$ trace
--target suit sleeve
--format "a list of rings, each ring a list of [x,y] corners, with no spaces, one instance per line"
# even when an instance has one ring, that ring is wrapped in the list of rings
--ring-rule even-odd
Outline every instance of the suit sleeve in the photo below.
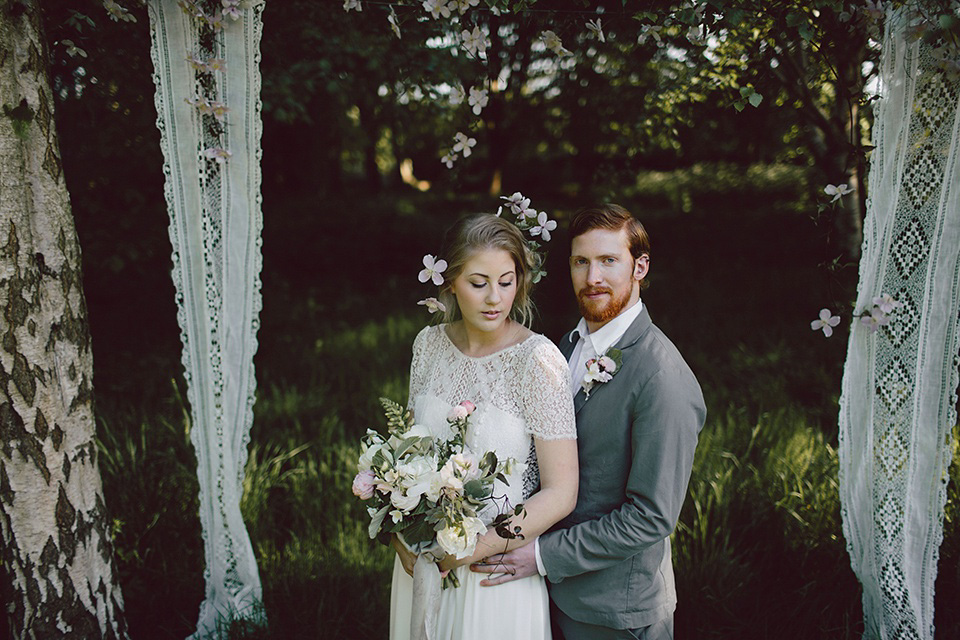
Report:
[[[625,500],[620,507],[598,518],[548,533],[540,538],[542,556],[549,580],[555,583],[572,576],[604,569],[619,563],[668,537],[676,526],[689,481],[699,432],[705,419],[705,408],[700,388],[687,366],[663,368],[650,378],[639,392],[633,408],[631,431],[632,461],[627,481]]]

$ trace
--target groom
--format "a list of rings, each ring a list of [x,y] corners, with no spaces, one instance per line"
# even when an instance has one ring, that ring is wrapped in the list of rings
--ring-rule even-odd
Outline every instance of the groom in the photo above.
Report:
[[[640,638],[647,640],[672,639],[676,597],[669,536],[676,525],[688,485],[699,432],[705,420],[705,407],[698,382],[673,344],[653,323],[639,296],[649,269],[649,239],[643,226],[622,207],[610,204],[578,211],[571,220],[571,276],[582,317],[576,329],[562,338],[560,348],[569,361],[576,414],[580,468],[579,495],[575,510],[535,542],[470,567],[477,572],[503,574],[484,581],[483,585],[494,585],[539,573],[546,576],[549,586],[554,639],[589,640]],[[606,355],[600,370],[592,361]]]

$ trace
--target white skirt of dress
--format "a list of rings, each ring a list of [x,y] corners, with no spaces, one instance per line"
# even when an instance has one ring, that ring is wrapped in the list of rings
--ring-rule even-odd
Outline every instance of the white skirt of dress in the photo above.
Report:
[[[551,640],[548,593],[544,579],[539,575],[484,588],[478,583],[489,575],[474,573],[467,566],[455,569],[461,586],[442,590],[437,632],[437,640]],[[413,581],[396,557],[392,579],[390,617],[390,640],[410,640]]]

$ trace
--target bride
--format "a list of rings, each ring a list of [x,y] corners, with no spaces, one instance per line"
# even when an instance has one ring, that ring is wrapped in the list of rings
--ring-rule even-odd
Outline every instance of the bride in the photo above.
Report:
[[[500,460],[510,457],[527,464],[508,477],[508,486],[498,481],[493,495],[507,497],[510,510],[522,501],[525,511],[511,519],[509,530],[519,527],[523,538],[503,539],[491,528],[479,538],[474,555],[458,560],[448,555],[439,567],[455,571],[461,586],[442,591],[436,638],[443,640],[489,639],[551,639],[547,589],[542,576],[533,576],[490,588],[478,584],[488,575],[471,572],[466,565],[529,543],[574,509],[577,497],[578,469],[575,423],[568,365],[554,343],[527,328],[532,308],[530,296],[533,257],[518,227],[490,213],[465,218],[453,231],[453,240],[445,255],[449,265],[439,296],[447,309],[444,324],[424,328],[414,340],[408,401],[419,423],[440,434],[448,427],[446,417],[451,407],[467,399],[477,405],[465,440],[477,452],[494,451]],[[390,639],[409,639],[413,587],[412,572],[416,557],[394,536],[393,545],[397,552],[391,590]],[[488,524],[498,513],[497,506],[492,504],[480,515]]]

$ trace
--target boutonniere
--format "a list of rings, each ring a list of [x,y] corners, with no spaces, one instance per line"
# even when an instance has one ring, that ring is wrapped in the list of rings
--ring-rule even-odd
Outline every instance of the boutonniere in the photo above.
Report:
[[[590,393],[595,384],[609,382],[619,370],[622,363],[622,353],[619,349],[609,348],[602,356],[588,360],[585,364],[587,371],[583,378],[582,387],[586,393],[586,398],[589,398]]]

